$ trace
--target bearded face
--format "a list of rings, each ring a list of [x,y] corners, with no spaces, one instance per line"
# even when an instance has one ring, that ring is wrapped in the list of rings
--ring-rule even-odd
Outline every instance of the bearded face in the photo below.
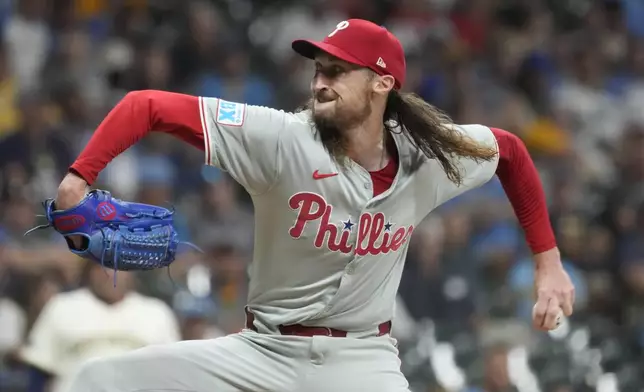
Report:
[[[312,120],[324,144],[334,156],[343,156],[346,149],[345,134],[348,130],[360,125],[370,116],[372,109],[371,105],[372,97],[371,83],[372,79],[372,72],[326,55],[321,55],[315,60],[316,72],[311,84],[312,98],[307,106],[312,111]]]

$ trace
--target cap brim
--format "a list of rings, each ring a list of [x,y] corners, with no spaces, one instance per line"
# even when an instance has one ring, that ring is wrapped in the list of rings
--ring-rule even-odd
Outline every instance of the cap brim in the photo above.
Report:
[[[316,54],[321,51],[335,57],[353,64],[364,67],[369,67],[365,63],[341,49],[335,46],[322,42],[318,42],[310,40],[296,40],[292,42],[292,49],[297,53],[304,57],[311,59],[314,59]]]

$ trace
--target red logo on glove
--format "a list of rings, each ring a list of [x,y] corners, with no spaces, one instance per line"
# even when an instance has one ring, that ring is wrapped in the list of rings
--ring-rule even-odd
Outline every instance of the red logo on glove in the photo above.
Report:
[[[96,209],[96,213],[101,219],[106,220],[113,220],[116,216],[116,209],[111,203],[107,202],[102,202],[100,203],[99,203]]]
[[[85,223],[85,218],[81,215],[71,215],[69,216],[65,216],[54,219],[54,224],[55,228],[61,231],[70,231],[76,229],[81,226]]]

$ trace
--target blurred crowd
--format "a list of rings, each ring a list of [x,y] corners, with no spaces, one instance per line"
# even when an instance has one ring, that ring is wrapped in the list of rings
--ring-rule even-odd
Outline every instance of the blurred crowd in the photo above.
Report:
[[[179,339],[204,339],[238,331],[243,324],[248,264],[252,258],[253,212],[249,198],[226,174],[203,164],[203,153],[166,135],[152,135],[111,162],[96,184],[121,198],[176,207],[179,233],[205,250],[204,255],[188,255],[168,269],[136,275],[102,270],[77,259],[53,231],[40,231],[23,238],[25,230],[42,223],[40,201],[54,196],[59,182],[100,121],[127,91],[142,89],[169,90],[291,110],[308,98],[311,65],[294,55],[289,46],[293,38],[322,38],[344,19],[357,16],[383,24],[401,39],[407,53],[408,81],[405,87],[447,112],[459,124],[479,123],[515,132],[525,141],[540,171],[564,263],[576,287],[576,314],[550,335],[531,331],[533,266],[523,236],[500,184],[496,180],[441,207],[416,230],[404,273],[394,334],[399,339],[403,366],[414,392],[439,391],[497,392],[514,391],[644,391],[644,4],[644,0],[81,0],[0,0],[0,391],[44,392],[68,375],[83,358]]]

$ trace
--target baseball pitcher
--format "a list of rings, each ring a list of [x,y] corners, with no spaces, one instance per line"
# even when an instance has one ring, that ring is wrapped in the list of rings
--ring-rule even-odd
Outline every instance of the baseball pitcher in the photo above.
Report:
[[[151,131],[167,132],[205,152],[205,162],[226,171],[248,191],[254,202],[256,218],[255,244],[246,314],[246,328],[239,333],[207,341],[190,341],[141,349],[130,353],[88,362],[76,376],[69,392],[200,391],[384,391],[408,391],[408,384],[400,370],[395,340],[390,336],[394,305],[409,241],[414,229],[431,211],[447,201],[498,176],[510,200],[534,254],[536,301],[533,326],[545,330],[554,328],[561,312],[570,316],[574,300],[572,283],[562,268],[537,171],[520,139],[505,131],[481,125],[458,125],[415,95],[400,92],[406,76],[405,56],[400,41],[385,28],[364,20],[344,20],[320,42],[297,40],[291,45],[297,53],[315,62],[310,101],[293,113],[210,98],[155,91],[131,91],[104,120],[61,184],[56,198],[45,203],[48,223],[65,237],[72,252],[117,270],[159,268],[172,263],[181,244],[173,227],[172,212],[159,207],[122,201],[101,190],[86,191],[111,160]]]

